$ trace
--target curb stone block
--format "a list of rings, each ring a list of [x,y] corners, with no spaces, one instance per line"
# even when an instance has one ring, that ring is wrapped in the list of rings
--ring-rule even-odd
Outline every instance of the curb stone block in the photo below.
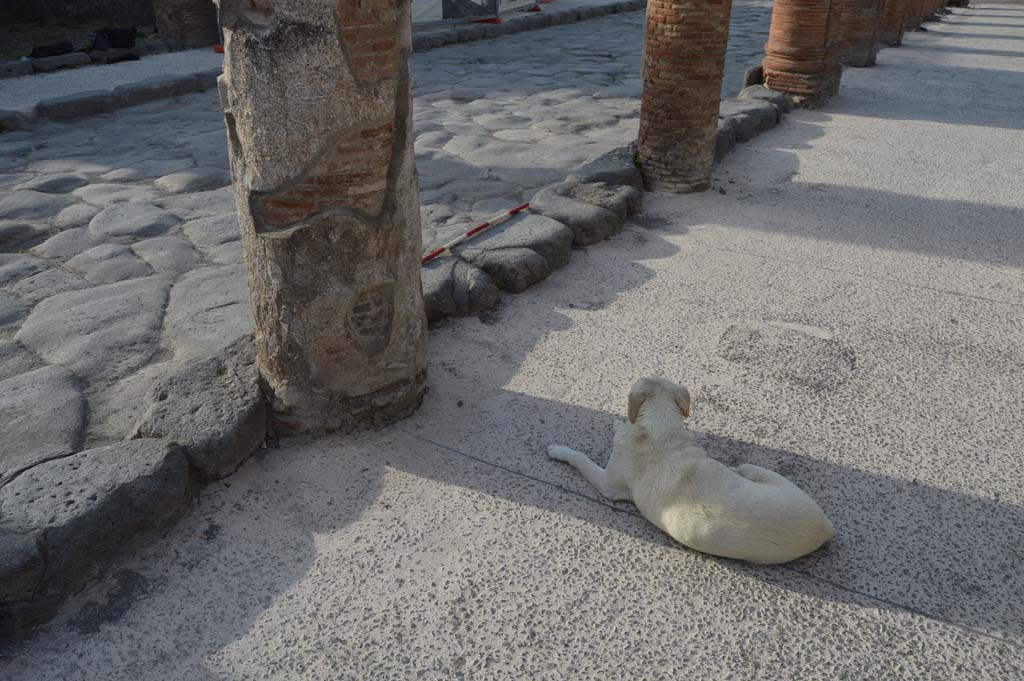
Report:
[[[730,151],[734,148],[737,142],[734,122],[729,119],[719,119],[715,137],[715,147],[714,162],[719,163],[725,156]]]
[[[31,62],[25,61],[6,61],[0,65],[0,79],[20,77],[33,74],[34,72]]]
[[[130,438],[167,438],[181,445],[191,464],[208,480],[219,479],[235,471],[264,441],[267,418],[266,404],[261,394],[253,336],[247,336],[240,339],[213,357],[189,364],[177,373],[160,381],[154,389],[152,404],[133,429]]]
[[[756,85],[762,85],[764,81],[763,70],[763,66],[757,65],[748,68],[745,70],[741,84],[741,90]]]
[[[176,96],[201,90],[198,79],[194,74],[182,76],[158,76],[118,86],[113,89],[114,96],[118,98],[122,107],[131,106],[169,97]]]
[[[768,89],[762,85],[758,84],[745,87],[737,96],[737,100],[760,100],[769,102],[778,109],[780,113],[788,113],[792,108],[792,101],[786,94]]]
[[[588,183],[601,182],[613,185],[628,185],[642,192],[643,186],[642,175],[635,162],[636,152],[635,144],[615,149],[585,163],[567,177],[567,181],[577,181],[581,183]]]
[[[93,90],[60,97],[42,100],[36,104],[32,113],[37,117],[55,120],[64,120],[84,116],[110,112],[118,108],[119,101],[110,90]]]
[[[44,562],[41,575],[35,570],[29,548],[20,541],[16,557],[1,562],[0,584],[14,583],[12,591],[21,592],[27,587],[32,587],[31,600],[0,600],[0,634],[15,631],[48,616],[61,601],[131,548],[141,534],[164,526],[187,511],[193,489],[188,462],[180,447],[169,441],[152,439],[121,442],[38,464],[22,473],[0,489],[0,512],[5,532],[34,537]]]
[[[433,322],[445,317],[458,316],[472,316],[493,308],[501,297],[499,291],[492,280],[482,271],[457,257],[446,256],[435,259],[422,268],[421,274],[424,300],[428,321]]]
[[[63,68],[76,67],[91,64],[92,60],[88,54],[83,52],[72,52],[72,53],[50,57],[41,58],[32,60],[31,63],[33,70],[39,72],[47,72]]]
[[[621,231],[625,215],[639,203],[639,192],[633,187],[615,187],[602,183],[584,183],[565,181],[540,190],[531,201],[531,210],[535,213],[549,217],[568,226],[573,231],[573,243],[578,246],[586,246],[602,241]]]
[[[544,279],[552,272],[568,263],[573,238],[571,230],[559,222],[542,216],[530,214],[521,214],[486,232],[477,239],[456,247],[453,253],[487,273],[501,289],[513,292],[519,292]]]

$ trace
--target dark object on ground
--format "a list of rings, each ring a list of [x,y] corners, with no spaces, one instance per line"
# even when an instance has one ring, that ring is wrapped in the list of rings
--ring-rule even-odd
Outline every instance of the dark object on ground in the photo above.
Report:
[[[743,89],[755,85],[759,85],[763,84],[763,68],[760,64],[749,68],[745,71],[741,87]]]
[[[138,54],[134,53],[129,53],[115,57],[108,58],[106,62],[108,64],[113,64],[131,61],[137,61],[141,58]]]
[[[69,41],[63,41],[62,42],[40,46],[34,46],[32,51],[28,56],[34,59],[58,56],[74,52],[74,47]]]
[[[136,43],[136,30],[134,27],[128,28],[112,28],[108,27],[103,29],[101,33],[106,36],[112,48],[128,48],[135,47]]]

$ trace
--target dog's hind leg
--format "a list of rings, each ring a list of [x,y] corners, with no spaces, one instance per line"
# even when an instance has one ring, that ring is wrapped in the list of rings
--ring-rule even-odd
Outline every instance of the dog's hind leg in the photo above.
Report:
[[[792,485],[793,483],[776,472],[751,464],[741,464],[734,469],[740,475],[754,482],[761,483],[779,485]]]
[[[607,470],[597,465],[585,454],[567,447],[556,445],[550,445],[547,450],[550,458],[568,463],[578,470],[601,495],[610,500],[630,501],[631,497],[628,489],[609,480]]]

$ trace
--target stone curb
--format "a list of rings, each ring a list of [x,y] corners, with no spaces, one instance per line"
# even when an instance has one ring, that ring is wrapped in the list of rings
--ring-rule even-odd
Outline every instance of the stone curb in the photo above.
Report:
[[[220,68],[191,74],[160,76],[119,86],[111,90],[96,90],[40,101],[30,113],[0,109],[0,126],[7,129],[18,130],[29,128],[36,120],[43,119],[58,121],[99,114],[191,92],[200,92],[215,88]],[[412,52],[422,52],[441,47],[508,35],[520,32],[583,21],[613,14],[640,10],[646,8],[647,0],[620,0],[604,5],[531,13],[526,13],[506,19],[501,24],[471,24],[422,35],[414,35],[412,39]]]
[[[10,129],[26,129],[37,119],[60,121],[86,116],[100,114],[165,98],[214,89],[221,69],[213,69],[184,75],[159,76],[118,86],[111,90],[93,90],[45,100],[38,102],[30,114],[13,111],[0,111],[0,123]]]
[[[253,338],[247,335],[209,358],[185,364],[156,384],[149,399],[149,407],[123,441],[79,451],[80,441],[62,449],[53,444],[8,473],[0,486],[0,639],[17,636],[52,616],[66,599],[92,579],[105,572],[155,531],[170,525],[190,510],[193,498],[205,483],[230,475],[261,446],[266,436],[268,413],[259,382]],[[0,396],[7,395],[6,408],[17,421],[19,407],[31,408],[31,399],[19,399],[19,390],[11,390],[9,383],[21,379],[21,375],[0,383]]]
[[[475,316],[498,306],[501,292],[518,293],[543,280],[568,263],[572,248],[582,248],[608,239],[620,232],[626,220],[640,210],[643,181],[635,161],[635,147],[631,145],[612,150],[580,166],[562,182],[549,185],[538,190],[531,202],[530,212],[455,248],[452,255],[436,259],[423,269],[421,277],[428,321],[433,324],[452,317]],[[774,127],[792,107],[792,101],[785,95],[754,84],[745,88],[736,99],[722,100],[715,144],[716,165],[738,143],[743,143]],[[548,225],[537,225],[538,217],[546,218]],[[560,239],[557,226],[561,226],[566,234]]]
[[[581,7],[562,10],[552,10],[547,5],[543,11],[534,13],[524,13],[505,19],[500,24],[471,24],[438,31],[427,34],[413,35],[412,46],[414,52],[421,52],[449,45],[493,38],[525,31],[578,22],[618,13],[640,10],[646,7],[647,0],[622,0],[605,5]]]

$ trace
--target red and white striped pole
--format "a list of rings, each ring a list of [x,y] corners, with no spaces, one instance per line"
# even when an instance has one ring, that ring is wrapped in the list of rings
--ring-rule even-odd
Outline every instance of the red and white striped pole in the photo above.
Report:
[[[510,219],[513,216],[529,208],[529,202],[497,214],[493,216],[487,221],[482,223],[453,239],[447,243],[425,255],[422,259],[422,266],[447,252],[452,248],[460,243],[477,235],[492,227]]]

